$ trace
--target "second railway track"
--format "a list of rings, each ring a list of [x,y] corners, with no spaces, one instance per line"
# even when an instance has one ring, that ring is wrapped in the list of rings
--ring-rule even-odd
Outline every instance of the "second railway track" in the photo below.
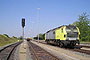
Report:
[[[84,53],[90,55],[90,50],[80,49],[76,49],[78,48],[74,49],[64,48],[65,49],[77,52]],[[79,45],[82,47],[90,48],[90,46]],[[39,41],[39,43],[46,44],[48,43],[42,42]],[[37,40],[36,42],[38,42]],[[55,44],[55,46],[56,46],[56,45]]]
[[[61,60],[63,59],[59,59],[55,56],[54,56],[46,51],[40,47],[36,45],[29,41],[28,43],[30,51],[32,52],[33,60]]]

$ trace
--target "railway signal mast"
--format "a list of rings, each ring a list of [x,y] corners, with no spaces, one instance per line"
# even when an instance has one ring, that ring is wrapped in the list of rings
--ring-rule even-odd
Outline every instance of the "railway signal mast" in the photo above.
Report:
[[[23,29],[22,35],[24,41],[24,32],[25,22],[25,18],[22,18],[22,31]]]

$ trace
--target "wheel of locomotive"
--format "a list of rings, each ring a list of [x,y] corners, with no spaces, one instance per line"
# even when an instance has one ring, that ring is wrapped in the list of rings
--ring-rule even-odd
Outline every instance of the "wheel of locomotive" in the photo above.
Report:
[[[48,43],[46,44],[49,44],[49,40],[45,41]]]
[[[60,42],[59,45],[59,47],[63,48],[62,47],[64,46],[63,43]]]
[[[75,43],[74,41],[73,46],[76,46],[76,42]]]
[[[69,48],[72,48],[73,49],[75,45],[75,43],[73,42],[71,42]]]

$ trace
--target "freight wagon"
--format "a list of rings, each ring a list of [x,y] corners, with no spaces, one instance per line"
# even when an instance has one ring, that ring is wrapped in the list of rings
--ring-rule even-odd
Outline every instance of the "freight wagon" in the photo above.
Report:
[[[80,43],[79,40],[79,38],[80,32],[78,27],[71,25],[65,25],[58,27],[54,29],[50,30],[45,33],[45,41],[48,43],[54,43],[60,46],[61,47],[74,47],[75,45]]]

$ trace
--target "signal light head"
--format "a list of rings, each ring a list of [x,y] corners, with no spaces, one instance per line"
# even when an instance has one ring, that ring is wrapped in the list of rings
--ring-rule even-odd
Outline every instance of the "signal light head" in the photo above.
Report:
[[[25,23],[25,18],[22,18],[22,26],[24,29]]]

